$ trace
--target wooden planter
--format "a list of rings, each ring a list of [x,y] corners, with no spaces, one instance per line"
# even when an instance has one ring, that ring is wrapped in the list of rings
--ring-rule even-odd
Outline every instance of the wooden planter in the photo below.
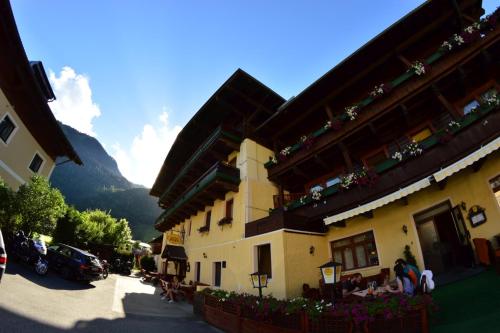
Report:
[[[328,314],[324,314],[315,320],[309,319],[308,328],[308,333],[352,333],[354,330],[354,326],[353,322],[344,316],[339,316]]]
[[[286,328],[278,326],[273,325],[272,323],[268,323],[254,320],[246,318],[241,318],[241,326],[240,333],[302,333],[303,331],[302,329],[296,330],[297,329]]]
[[[376,318],[374,321],[366,323],[364,331],[368,333],[429,333],[429,326],[427,312],[427,310],[423,307],[407,314],[401,318],[396,318],[388,320],[383,318]]]

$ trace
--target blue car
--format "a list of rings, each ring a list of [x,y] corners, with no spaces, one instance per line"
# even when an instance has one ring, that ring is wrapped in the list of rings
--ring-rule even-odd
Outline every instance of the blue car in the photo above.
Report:
[[[76,280],[86,282],[96,281],[102,278],[103,269],[97,257],[92,254],[80,249],[64,244],[57,244],[48,248],[47,257],[49,263],[49,267],[59,272],[63,278],[70,280]]]

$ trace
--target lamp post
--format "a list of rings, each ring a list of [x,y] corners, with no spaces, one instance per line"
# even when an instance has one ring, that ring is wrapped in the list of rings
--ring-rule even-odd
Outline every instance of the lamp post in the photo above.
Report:
[[[332,285],[330,289],[331,291],[331,300],[333,301],[335,297],[334,296],[334,285],[338,282],[340,281],[340,276],[341,272],[342,264],[332,261],[326,263],[319,267],[320,268],[324,284],[327,285],[331,284]]]
[[[268,281],[268,277],[266,273],[256,272],[251,274],[250,274],[252,282],[254,288],[258,288],[259,290],[259,297],[262,298],[262,288],[267,288]]]

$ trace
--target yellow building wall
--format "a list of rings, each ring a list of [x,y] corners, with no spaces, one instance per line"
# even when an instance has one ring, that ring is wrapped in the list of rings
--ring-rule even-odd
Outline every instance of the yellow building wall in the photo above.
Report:
[[[329,257],[328,253],[327,244],[323,235],[318,235],[289,232],[284,232],[284,238],[285,260],[286,288],[286,293],[287,297],[295,297],[302,294],[302,287],[305,282],[312,288],[318,288],[321,275],[319,267],[329,261]]]
[[[269,209],[273,207],[273,195],[277,193],[277,187],[267,179],[267,171],[263,165],[273,153],[250,139],[245,139],[241,144],[239,152],[234,152],[229,155],[227,161],[236,156],[237,166],[240,170],[240,176],[241,182],[237,193],[231,192],[227,193],[224,200],[216,200],[213,205],[200,212],[173,228],[180,231],[184,228],[185,234],[184,245],[190,266],[190,271],[186,273],[186,282],[195,280],[195,262],[201,262],[200,282],[212,285],[214,281],[214,262],[226,262],[226,268],[222,268],[221,281],[221,289],[258,294],[257,289],[253,289],[249,275],[257,270],[256,251],[256,245],[271,244],[272,278],[269,282],[268,288],[264,290],[264,294],[271,293],[278,297],[285,297],[286,293],[284,246],[283,231],[279,231],[249,238],[245,238],[245,224],[255,220],[269,215]],[[217,222],[225,216],[226,201],[233,198],[233,221],[231,225],[218,226]],[[197,230],[205,225],[206,212],[211,211],[210,232],[201,233]],[[164,236],[163,247],[166,241]]]
[[[8,114],[15,124],[16,128],[6,144],[0,139],[0,176],[12,189],[17,190],[19,186],[27,182],[35,174],[28,168],[36,152],[44,161],[38,173],[48,178],[53,170],[55,163],[42,148],[28,130],[16,113],[14,109],[0,89],[0,121],[4,118],[5,114]]]
[[[466,211],[462,211],[466,224],[472,238],[485,238],[491,240],[494,247],[498,246],[493,237],[500,233],[500,208],[489,184],[489,180],[500,174],[500,152],[496,152],[488,157],[479,172],[474,172],[469,168],[463,170],[449,178],[445,188],[441,191],[436,184],[409,196],[407,207],[398,201],[374,210],[374,217],[370,219],[365,217],[359,216],[348,220],[346,228],[330,227],[327,237],[328,243],[328,257],[332,257],[330,242],[336,240],[373,230],[379,258],[380,266],[348,271],[346,275],[355,272],[360,272],[364,275],[371,275],[379,273],[381,268],[393,268],[395,260],[399,258],[404,258],[403,253],[405,245],[409,245],[416,258],[420,268],[425,267],[415,222],[413,218],[414,215],[445,201],[449,200],[453,207],[464,201],[469,209],[472,205],[479,205],[484,208],[487,216],[487,222],[472,229]],[[403,224],[409,228],[406,235],[402,230]]]

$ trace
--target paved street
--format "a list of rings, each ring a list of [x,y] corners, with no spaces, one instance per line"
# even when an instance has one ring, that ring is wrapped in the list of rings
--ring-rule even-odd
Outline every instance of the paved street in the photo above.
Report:
[[[160,300],[159,290],[148,284],[142,284],[138,278],[111,275],[105,280],[86,285],[71,281],[65,281],[52,271],[44,278],[35,274],[31,267],[10,263],[0,285],[0,332],[142,332],[149,331],[204,332],[219,332],[192,315],[192,307],[186,303],[172,304]]]

